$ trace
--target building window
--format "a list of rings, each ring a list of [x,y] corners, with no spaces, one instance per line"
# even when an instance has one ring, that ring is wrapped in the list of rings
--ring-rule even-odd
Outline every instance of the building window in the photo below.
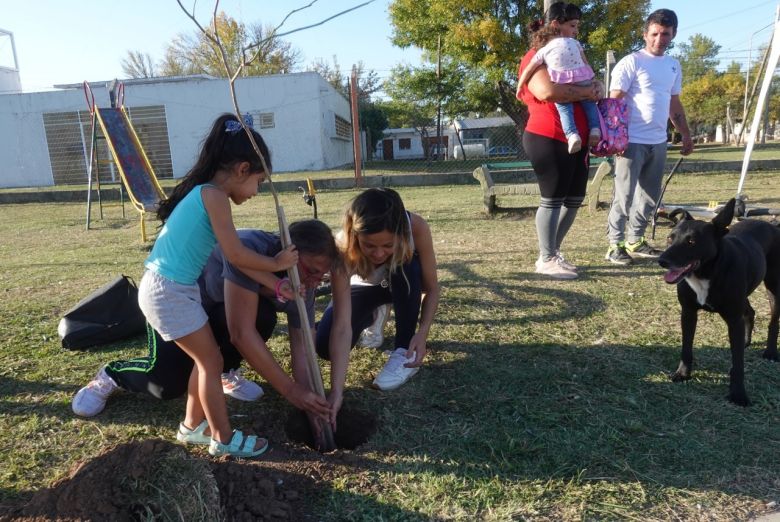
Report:
[[[271,128],[275,128],[274,117],[274,113],[259,113],[259,128],[264,129]]]
[[[401,138],[398,140],[399,146],[399,150],[410,150],[411,148],[411,139],[409,138]]]
[[[336,136],[340,138],[351,139],[352,129],[351,123],[337,115],[334,115],[335,121]]]
[[[75,111],[73,112],[50,112],[42,114],[50,162],[55,185],[72,184],[79,184],[87,182],[87,176],[92,133],[90,111]],[[142,106],[128,108],[129,118],[136,133],[158,179],[173,178],[170,148],[168,138],[167,119],[164,106]],[[120,176],[118,168],[114,162],[101,129],[98,125],[96,144],[96,166],[101,182],[120,182]]]

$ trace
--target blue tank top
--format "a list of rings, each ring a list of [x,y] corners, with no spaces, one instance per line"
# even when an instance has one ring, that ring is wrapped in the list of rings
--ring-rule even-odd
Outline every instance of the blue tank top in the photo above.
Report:
[[[145,267],[168,279],[181,284],[194,286],[216,243],[216,239],[202,199],[202,187],[211,185],[199,185],[192,189],[176,206],[160,232],[150,254],[144,263]]]

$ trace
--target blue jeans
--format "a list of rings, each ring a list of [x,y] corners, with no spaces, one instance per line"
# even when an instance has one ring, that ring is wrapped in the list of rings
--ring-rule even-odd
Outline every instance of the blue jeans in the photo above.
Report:
[[[389,286],[373,285],[351,285],[351,301],[352,315],[351,319],[352,333],[351,347],[354,347],[362,331],[374,322],[374,311],[380,306],[393,303],[396,330],[394,348],[407,348],[417,329],[422,295],[422,272],[419,258],[416,252],[411,261],[399,268],[390,275]],[[332,302],[326,309],[316,329],[316,348],[318,355],[324,359],[329,359],[329,342],[333,319]]]
[[[558,111],[563,131],[566,136],[575,135],[579,134],[578,130],[575,124],[573,103],[555,103],[556,107]],[[581,101],[580,103],[585,113],[587,120],[589,129],[600,128],[600,122],[598,114],[598,110],[596,102],[590,101]],[[583,141],[588,137],[581,137]]]

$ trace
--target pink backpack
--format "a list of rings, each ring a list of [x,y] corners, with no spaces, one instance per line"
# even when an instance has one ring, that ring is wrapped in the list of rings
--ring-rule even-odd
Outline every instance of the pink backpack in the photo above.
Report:
[[[602,137],[598,144],[592,147],[590,153],[595,156],[609,156],[624,152],[628,145],[628,128],[629,110],[625,99],[619,98],[606,98],[598,101],[597,104],[599,115]]]

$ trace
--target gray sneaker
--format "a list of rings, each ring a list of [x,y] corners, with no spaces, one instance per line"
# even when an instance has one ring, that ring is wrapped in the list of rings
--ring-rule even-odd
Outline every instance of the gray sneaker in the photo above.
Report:
[[[629,265],[633,263],[633,259],[627,252],[623,242],[611,245],[610,246],[606,254],[605,259],[609,261],[614,264],[623,265]]]
[[[626,243],[626,252],[633,257],[652,259],[656,259],[661,255],[662,251],[653,247],[643,237],[633,243]]]

